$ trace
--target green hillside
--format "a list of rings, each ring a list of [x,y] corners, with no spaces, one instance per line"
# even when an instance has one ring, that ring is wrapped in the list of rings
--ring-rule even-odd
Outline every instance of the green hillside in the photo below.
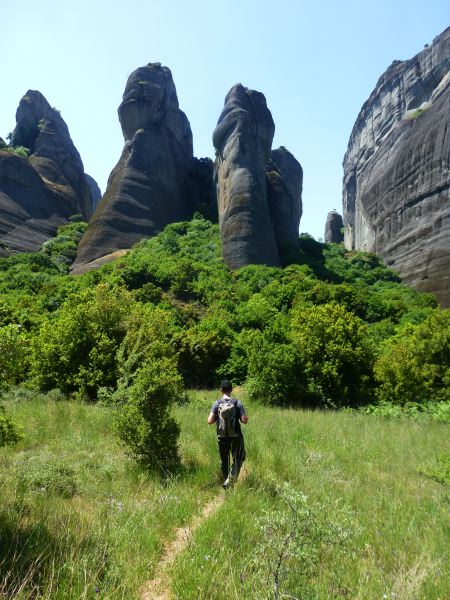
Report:
[[[231,273],[222,262],[218,227],[198,216],[189,222],[170,225],[158,237],[138,243],[126,256],[82,276],[70,276],[69,268],[86,225],[75,218],[38,252],[0,259],[0,389],[3,395],[0,416],[0,598],[178,598],[182,599],[269,598],[386,598],[437,600],[449,597],[448,493],[449,477],[448,422],[450,418],[450,311],[439,309],[433,297],[407,288],[377,257],[301,236],[298,262],[282,268],[250,266]],[[205,423],[215,392],[222,377],[230,378],[249,411],[250,423],[245,432],[248,457],[240,483],[225,496],[221,488],[215,434]]]

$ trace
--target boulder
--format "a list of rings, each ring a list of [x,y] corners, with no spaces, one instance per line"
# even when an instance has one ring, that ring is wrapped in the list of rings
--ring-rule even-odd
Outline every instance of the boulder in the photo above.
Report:
[[[225,97],[225,104],[213,134],[213,143],[216,150],[215,175],[218,203],[219,220],[224,260],[229,267],[234,269],[251,264],[264,264],[272,266],[280,266],[280,261],[274,231],[269,212],[267,193],[266,168],[270,155],[275,126],[263,94],[236,83]]]
[[[302,215],[302,193],[303,171],[301,165],[287,149],[283,146],[272,151],[266,168],[268,203],[270,216],[281,263],[284,265],[299,259],[300,255],[300,250],[298,241],[300,220]]]
[[[128,79],[123,97],[118,112],[125,143],[120,159],[110,175],[106,190],[80,244],[72,273],[79,273],[89,268],[89,264],[106,255],[114,255],[115,251],[128,249],[141,239],[156,236],[167,224],[192,218],[192,188],[189,174],[193,159],[192,136],[190,126],[186,116],[179,108],[176,91],[170,70],[159,63],[151,63],[134,71]]]
[[[328,212],[325,228],[324,239],[325,243],[334,243],[338,244],[344,241],[343,227],[344,229],[343,219],[341,215],[335,210]]]
[[[363,106],[352,131],[344,161],[343,205],[345,229],[345,246],[377,253],[392,268],[400,274],[404,282],[420,290],[433,292],[443,306],[450,306],[450,119],[450,27],[412,59],[405,61],[395,61],[381,77],[369,98]]]

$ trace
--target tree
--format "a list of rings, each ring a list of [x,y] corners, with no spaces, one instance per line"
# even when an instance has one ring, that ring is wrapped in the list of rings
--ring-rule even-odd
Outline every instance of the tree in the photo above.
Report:
[[[437,309],[432,312],[425,321],[418,325],[408,324],[401,329],[398,334],[386,342],[385,346],[374,367],[375,376],[378,383],[377,396],[379,400],[403,405],[413,401],[421,403],[444,400],[450,400],[450,310],[443,310]]]
[[[164,473],[179,462],[177,442],[180,430],[179,426],[171,415],[171,408],[174,402],[181,397],[183,390],[182,378],[177,371],[175,359],[165,358],[159,358],[145,363],[137,373],[133,383],[129,389],[126,403],[119,407],[117,413],[114,424],[114,429],[118,437],[127,447],[131,455],[144,466]]]
[[[301,362],[307,381],[308,396],[311,400],[323,405],[340,406],[358,405],[369,400],[374,358],[373,350],[367,326],[362,320],[337,303],[330,303],[311,307],[298,306],[292,310],[292,337],[296,344],[301,357]]]

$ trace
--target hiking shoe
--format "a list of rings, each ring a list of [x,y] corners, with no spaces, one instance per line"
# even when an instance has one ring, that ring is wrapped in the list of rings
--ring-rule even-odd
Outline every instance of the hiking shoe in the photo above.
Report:
[[[234,482],[233,478],[231,476],[227,478],[223,484],[223,488],[226,489],[228,489],[232,487]]]

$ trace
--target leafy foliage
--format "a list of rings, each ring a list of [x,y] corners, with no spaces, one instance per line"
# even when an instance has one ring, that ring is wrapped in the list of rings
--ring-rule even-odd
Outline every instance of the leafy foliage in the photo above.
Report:
[[[126,328],[125,321],[129,314],[130,293],[121,288],[112,288],[105,284],[101,284],[95,288],[85,290],[71,296],[54,318],[44,321],[37,334],[32,341],[31,374],[39,388],[45,390],[57,388],[66,393],[75,393],[82,398],[95,399],[98,387],[103,386],[115,386],[118,377],[116,353],[125,335]]]
[[[24,379],[27,372],[28,354],[29,354],[27,337],[22,333],[20,325],[14,324],[10,324],[0,328],[0,389],[12,384],[17,383]]]
[[[343,406],[356,405],[365,401],[370,397],[371,379],[373,364],[373,354],[367,326],[360,318],[349,312],[339,304],[332,303],[306,308],[300,307],[293,310],[292,325],[292,335],[297,345],[307,382],[307,396],[321,405]]]
[[[435,310],[419,325],[406,325],[393,337],[386,342],[385,347],[374,366],[375,376],[379,385],[377,392],[379,400],[404,405],[408,403],[423,403],[450,400],[450,310]]]
[[[64,463],[64,461],[54,454],[50,452],[44,452],[29,456],[19,464],[19,485],[23,492],[29,492],[44,495],[54,495],[66,498],[72,497],[76,492],[76,485],[74,469]]]
[[[177,399],[181,398],[183,390],[182,380],[176,369],[176,364],[174,360],[167,358],[163,358],[146,362],[137,373],[133,383],[129,389],[127,401],[120,408],[117,413],[114,426],[116,433],[129,450],[132,456],[147,467],[164,472],[178,463],[177,441],[180,429],[174,418],[170,414],[171,407]]]
[[[4,446],[13,445],[19,441],[22,437],[21,433],[17,430],[10,418],[6,415],[4,407],[0,405],[0,447]]]
[[[101,397],[121,404],[143,365],[151,360],[170,359],[176,363],[186,385],[195,387],[216,386],[220,378],[229,377],[236,383],[246,384],[251,397],[273,404],[335,406],[355,406],[374,402],[374,398],[385,405],[394,402],[400,405],[446,400],[448,384],[447,322],[431,294],[420,294],[400,283],[397,275],[385,267],[378,257],[360,252],[347,252],[342,245],[322,244],[306,234],[300,236],[298,263],[281,268],[253,265],[232,272],[222,263],[219,227],[196,215],[192,221],[172,224],[153,239],[140,241],[127,255],[99,269],[73,278],[67,273],[85,226],[76,215],[69,224],[60,228],[55,238],[45,243],[40,252],[0,258],[0,325],[7,328],[0,337],[13,350],[7,366],[0,366],[9,382],[25,381],[31,374],[34,384],[44,390],[56,387],[67,393],[95,400],[101,387]]]

